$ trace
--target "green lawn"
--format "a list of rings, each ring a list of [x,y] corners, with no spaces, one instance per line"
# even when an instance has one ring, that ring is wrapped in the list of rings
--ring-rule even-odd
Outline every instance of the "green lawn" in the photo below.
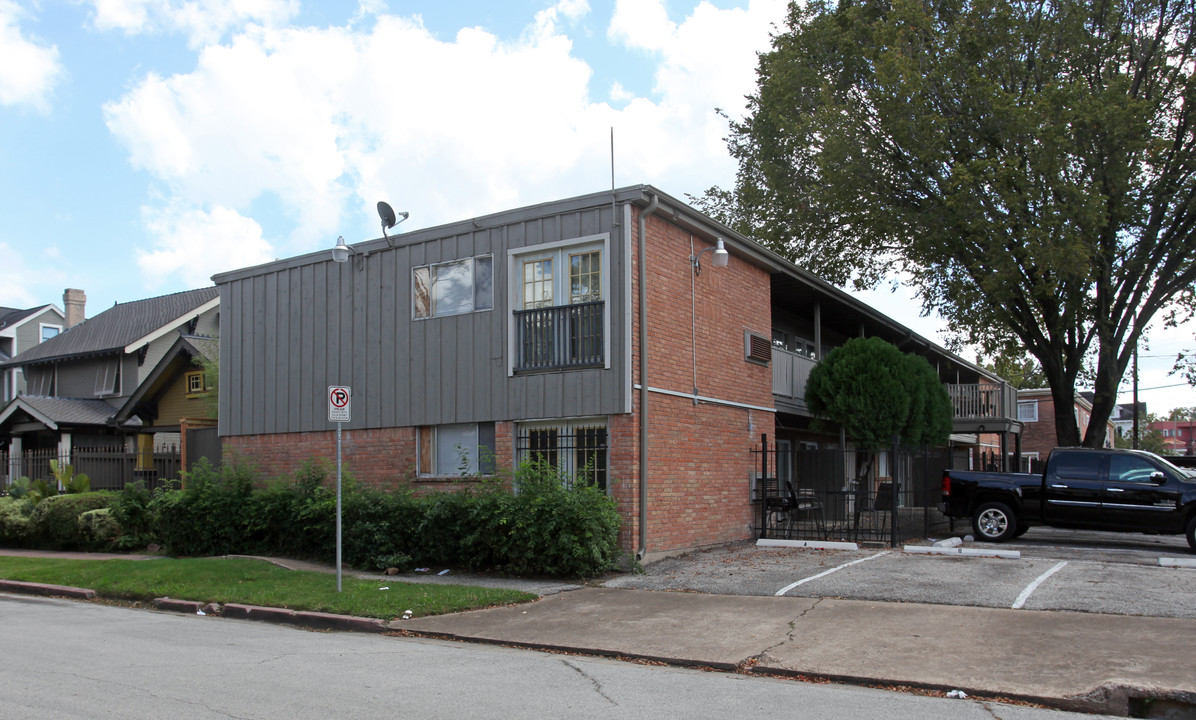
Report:
[[[265,561],[241,558],[76,560],[16,557],[0,557],[0,578],[90,588],[103,598],[145,601],[160,597],[206,602],[238,603],[389,619],[400,617],[408,609],[416,617],[532,601],[536,595],[513,590],[456,585],[420,584],[342,576],[342,593],[336,591],[336,575],[283,569]]]

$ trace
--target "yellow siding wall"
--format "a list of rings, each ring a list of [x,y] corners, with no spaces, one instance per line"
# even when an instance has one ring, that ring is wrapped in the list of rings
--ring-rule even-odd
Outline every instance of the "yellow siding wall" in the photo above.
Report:
[[[158,415],[156,419],[156,425],[177,425],[180,418],[206,418],[209,414],[204,398],[190,398],[186,397],[187,383],[187,374],[182,372],[158,401]]]

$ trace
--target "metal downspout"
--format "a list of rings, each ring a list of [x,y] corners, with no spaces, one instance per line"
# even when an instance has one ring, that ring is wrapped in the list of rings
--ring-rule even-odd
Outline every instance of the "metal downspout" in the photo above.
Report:
[[[638,242],[637,249],[639,260],[638,274],[640,373],[639,504],[639,549],[637,554],[639,559],[645,558],[647,550],[647,519],[648,435],[648,387],[647,368],[648,344],[646,298],[647,267],[646,256],[646,218],[654,213],[659,206],[659,198],[654,193],[649,204],[638,216]]]

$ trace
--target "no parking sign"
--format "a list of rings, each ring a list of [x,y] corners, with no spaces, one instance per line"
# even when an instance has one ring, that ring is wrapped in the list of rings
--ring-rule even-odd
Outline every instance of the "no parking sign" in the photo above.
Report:
[[[348,386],[329,386],[328,391],[328,420],[331,422],[350,422],[351,414],[351,388]]]

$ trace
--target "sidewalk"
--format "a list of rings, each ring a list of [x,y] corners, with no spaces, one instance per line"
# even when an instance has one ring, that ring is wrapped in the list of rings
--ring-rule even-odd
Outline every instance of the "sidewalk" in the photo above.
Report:
[[[528,604],[390,622],[370,621],[370,631],[391,631],[414,635],[649,660],[730,671],[796,676],[878,686],[907,686],[943,691],[960,690],[972,696],[1029,700],[1057,708],[1143,717],[1196,718],[1196,674],[1191,665],[1192,639],[1196,637],[1196,620],[1082,613],[790,597],[743,596],[568,586],[540,583],[550,595]],[[298,624],[311,623],[266,608],[239,608],[241,617]],[[319,614],[320,628],[361,631],[364,619]],[[497,579],[456,575],[437,579],[448,582],[485,584]],[[329,567],[265,558],[296,569],[329,571]],[[0,550],[4,554],[66,557],[71,554]]]

